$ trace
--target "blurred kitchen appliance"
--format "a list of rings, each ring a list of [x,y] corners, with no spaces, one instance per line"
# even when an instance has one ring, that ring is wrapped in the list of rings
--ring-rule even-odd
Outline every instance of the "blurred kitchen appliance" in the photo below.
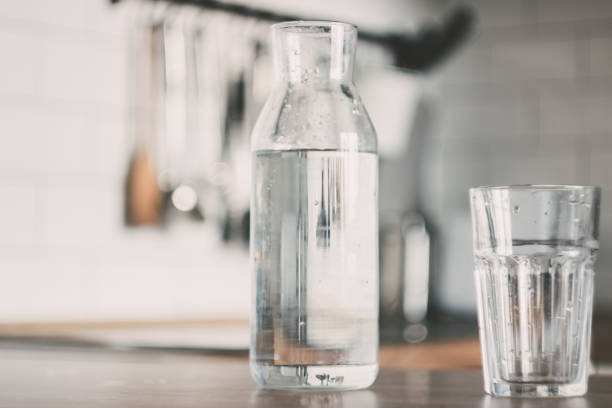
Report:
[[[385,324],[399,325],[404,323],[411,324],[421,322],[426,317],[428,305],[429,269],[430,247],[430,236],[423,216],[417,212],[410,212],[394,218],[392,222],[382,222],[380,231],[381,253],[380,265],[381,271],[381,318]]]
[[[134,141],[133,154],[126,180],[126,224],[167,226],[184,219],[218,224],[219,238],[227,243],[248,241],[250,168],[249,161],[249,131],[270,89],[271,64],[267,30],[271,21],[298,20],[302,18],[243,5],[211,0],[174,1],[121,0],[136,5],[141,11],[133,24],[130,49],[131,58],[131,133]],[[394,326],[409,326],[422,321],[428,310],[430,236],[424,204],[418,194],[425,127],[430,119],[418,86],[419,78],[443,61],[465,40],[475,22],[472,8],[440,0],[436,16],[409,33],[388,33],[360,30],[356,80],[368,82],[373,86],[364,86],[363,98],[371,109],[375,126],[380,123],[379,137],[381,150],[381,223],[392,220],[381,232],[381,295],[381,319]],[[325,15],[307,17],[322,20]],[[395,88],[404,92],[389,92]]]

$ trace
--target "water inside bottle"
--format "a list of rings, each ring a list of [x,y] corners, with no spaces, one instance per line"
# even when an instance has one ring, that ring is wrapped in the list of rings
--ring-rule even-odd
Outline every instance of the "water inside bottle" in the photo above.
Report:
[[[254,179],[252,198],[251,253],[254,277],[251,366],[255,378],[262,384],[278,387],[359,388],[372,384],[377,372],[378,268],[377,157],[374,153],[351,151],[321,150],[288,150],[284,151],[261,151],[254,154]]]

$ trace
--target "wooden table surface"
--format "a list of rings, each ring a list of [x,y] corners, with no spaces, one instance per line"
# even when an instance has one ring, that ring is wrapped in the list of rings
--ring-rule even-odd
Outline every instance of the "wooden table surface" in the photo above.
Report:
[[[591,376],[590,391],[585,397],[562,399],[520,399],[494,398],[484,395],[480,370],[451,371],[433,371],[383,368],[376,383],[368,390],[342,392],[270,391],[259,389],[250,378],[247,359],[243,356],[232,357],[161,351],[106,350],[94,348],[60,348],[4,344],[0,350],[0,407],[44,407],[48,408],[93,407],[198,407],[356,407],[501,407],[562,407],[581,408],[612,407],[612,376]]]

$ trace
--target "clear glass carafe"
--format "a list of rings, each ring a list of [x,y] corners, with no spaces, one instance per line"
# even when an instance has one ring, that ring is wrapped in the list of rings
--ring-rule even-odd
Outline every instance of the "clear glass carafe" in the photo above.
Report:
[[[372,124],[352,82],[352,73],[357,33],[355,26],[334,22],[288,22],[272,26],[277,81],[256,123],[252,138],[251,250],[253,281],[250,364],[253,377],[261,386],[273,388],[321,388],[346,389],[367,387],[375,380],[378,369],[378,228],[377,199],[378,177],[376,135]]]

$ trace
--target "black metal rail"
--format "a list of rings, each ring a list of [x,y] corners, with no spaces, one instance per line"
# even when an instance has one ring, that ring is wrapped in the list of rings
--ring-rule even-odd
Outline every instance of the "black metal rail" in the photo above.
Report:
[[[388,48],[394,53],[396,66],[415,71],[426,72],[441,62],[453,52],[470,34],[475,24],[476,18],[473,8],[463,5],[457,5],[445,15],[440,24],[430,24],[426,25],[414,34],[382,34],[360,30],[359,38],[366,41],[376,43]],[[308,20],[303,16],[281,14],[248,6],[223,2],[216,0],[165,0],[171,3],[196,5],[205,9],[226,12],[231,14],[274,22],[298,20]],[[109,0],[113,3],[117,3],[121,0]]]

